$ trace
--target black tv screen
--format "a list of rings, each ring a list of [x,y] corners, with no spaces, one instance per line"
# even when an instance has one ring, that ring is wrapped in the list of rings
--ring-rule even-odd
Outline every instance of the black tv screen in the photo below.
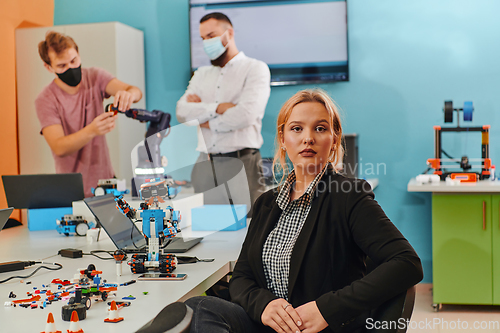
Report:
[[[247,56],[267,62],[271,72],[271,85],[277,86],[282,85],[344,81],[349,81],[347,35],[347,6],[345,0],[190,0],[191,67],[193,71],[202,66],[210,65],[210,61],[204,52],[202,40],[199,34],[199,21],[206,14],[213,12],[221,12],[227,15],[233,23],[236,44],[239,50],[244,52]]]

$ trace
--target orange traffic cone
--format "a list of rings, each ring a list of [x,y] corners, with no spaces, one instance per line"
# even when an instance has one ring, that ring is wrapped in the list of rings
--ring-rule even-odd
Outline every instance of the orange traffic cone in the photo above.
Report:
[[[47,320],[47,323],[44,331],[40,333],[61,333],[61,331],[58,331],[55,326],[53,315],[51,312],[49,312]]]
[[[73,311],[71,317],[71,321],[69,330],[67,330],[67,333],[84,333],[79,324],[79,320],[78,315],[76,311]]]
[[[111,306],[108,312],[108,318],[104,319],[104,322],[109,322],[116,323],[124,320],[124,318],[122,317],[118,317],[118,311],[117,306],[115,301],[114,300],[111,302]]]

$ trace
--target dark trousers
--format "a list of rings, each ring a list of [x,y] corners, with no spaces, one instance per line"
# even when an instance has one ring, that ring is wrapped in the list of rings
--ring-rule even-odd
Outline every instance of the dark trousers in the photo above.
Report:
[[[255,201],[265,190],[265,180],[262,174],[261,161],[261,156],[260,151],[256,150],[253,152],[237,158],[233,157],[213,157],[211,161],[206,153],[201,152],[193,168],[191,178],[194,189],[196,193],[204,193],[204,204],[246,204],[248,212],[251,212],[251,207]]]
[[[190,333],[252,333],[275,332],[271,328],[255,322],[251,319],[242,307],[237,304],[231,302],[217,297],[207,296],[198,296],[189,299],[184,303],[193,309],[193,316],[191,324]],[[354,329],[347,329],[344,333],[367,333],[365,326]],[[333,332],[328,327],[323,332]]]
[[[193,318],[191,324],[191,333],[257,333],[261,332],[257,324],[250,318],[242,307],[234,303],[216,297],[206,296],[199,296],[188,299],[185,303],[193,309]]]

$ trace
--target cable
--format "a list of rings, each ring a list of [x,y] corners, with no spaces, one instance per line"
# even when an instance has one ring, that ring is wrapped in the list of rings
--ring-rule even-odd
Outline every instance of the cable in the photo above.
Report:
[[[442,149],[441,150],[441,151],[444,155],[453,160],[457,160],[456,159],[452,157]],[[456,163],[460,164],[460,161],[453,161]]]
[[[421,174],[427,174],[432,168],[433,167],[429,167]]]
[[[176,189],[176,191],[175,195],[171,196],[169,195],[167,196],[169,200],[175,199],[177,196],[179,192],[177,190],[177,187],[171,187],[175,189]]]
[[[98,259],[105,260],[114,260],[114,256],[113,255],[114,251],[102,250],[92,250],[94,251],[90,251],[90,253],[83,253],[83,255],[91,255],[98,258]],[[96,253],[105,253],[111,256],[112,257],[106,258],[96,255]],[[125,257],[124,261],[126,259]]]
[[[135,242],[133,235],[133,233],[136,227],[135,226],[135,224],[136,222],[131,221],[134,226],[132,229],[131,227],[131,232],[130,237],[132,241],[133,246],[137,249],[143,249],[143,247],[138,247]]]
[[[28,278],[32,276],[36,273],[41,269],[43,268],[49,270],[58,270],[62,269],[63,266],[61,264],[57,263],[38,262],[34,262],[34,264],[41,264],[54,265],[59,267],[53,268],[45,266],[41,266],[36,269],[30,274],[26,276],[12,276],[4,280],[1,280],[0,283],[4,283],[10,280],[15,278],[24,279]]]
[[[175,198],[176,198],[180,191],[178,191],[178,188],[181,186],[174,183],[171,185],[167,185],[167,197],[170,201],[171,200]],[[168,192],[168,188],[169,190],[170,188],[175,189],[175,193],[174,195],[170,195]],[[168,179],[173,179],[171,178],[165,178]]]

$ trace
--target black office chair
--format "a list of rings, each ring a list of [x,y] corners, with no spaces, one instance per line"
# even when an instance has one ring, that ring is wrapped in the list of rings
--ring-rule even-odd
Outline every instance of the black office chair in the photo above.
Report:
[[[388,328],[383,329],[379,328],[367,329],[367,332],[372,333],[405,333],[407,330],[407,323],[411,318],[414,306],[416,286],[413,286],[403,293],[385,302],[371,312],[370,318],[372,318],[373,322],[384,323],[390,323]]]
[[[416,287],[414,285],[406,291],[388,300],[372,311],[370,316],[373,320],[373,322],[386,323],[394,323],[393,327],[386,329],[367,329],[367,332],[372,333],[404,333],[407,331],[407,327],[406,323],[411,319],[415,301]],[[366,262],[367,272],[372,271],[376,266],[370,258],[366,258]],[[404,319],[404,325],[399,324]]]
[[[181,302],[176,302],[168,305],[159,312],[157,316],[138,330],[136,333],[188,333],[190,330],[191,322],[193,314],[193,310],[188,306]]]

